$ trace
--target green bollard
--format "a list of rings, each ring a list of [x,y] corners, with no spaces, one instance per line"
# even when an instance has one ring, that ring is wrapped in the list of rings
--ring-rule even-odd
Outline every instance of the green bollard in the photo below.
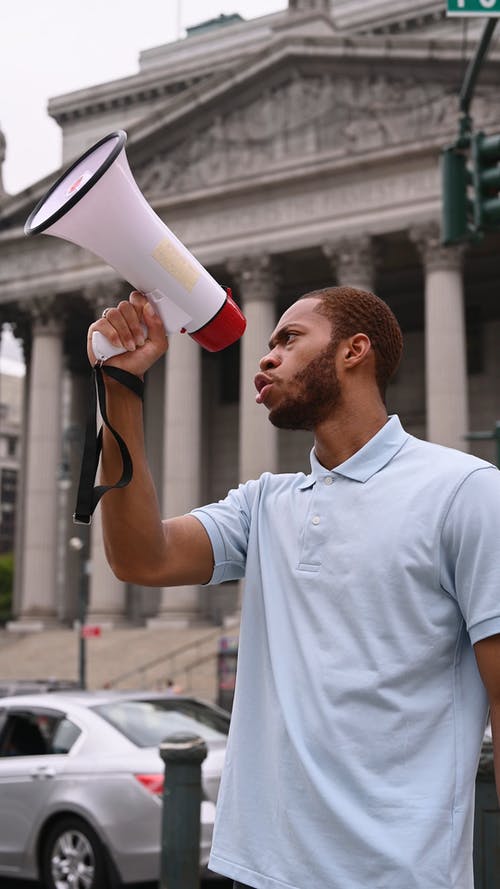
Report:
[[[163,797],[160,880],[160,889],[199,889],[200,871],[200,829],[201,787],[201,764],[208,754],[205,742],[199,736],[177,733],[166,738],[161,744],[159,749],[160,755],[165,765],[165,779]]]

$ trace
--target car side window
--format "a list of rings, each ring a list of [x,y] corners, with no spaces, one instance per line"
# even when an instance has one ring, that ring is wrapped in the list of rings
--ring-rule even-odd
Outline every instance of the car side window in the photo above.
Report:
[[[47,744],[40,728],[30,715],[25,713],[15,713],[8,716],[2,733],[0,749],[0,756],[15,756],[42,755],[47,753]]]
[[[52,754],[68,754],[82,731],[72,722],[67,717],[63,717],[56,726],[52,739],[51,750]]]
[[[14,756],[64,754],[69,752],[80,733],[80,729],[60,711],[18,711],[9,713],[0,736],[0,757]]]

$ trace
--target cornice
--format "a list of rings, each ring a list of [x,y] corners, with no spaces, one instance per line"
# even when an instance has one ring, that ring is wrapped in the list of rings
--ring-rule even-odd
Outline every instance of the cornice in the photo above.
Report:
[[[137,75],[50,99],[48,105],[48,114],[62,126],[69,122],[86,117],[141,105],[142,103],[158,100],[168,101],[187,89],[197,85],[200,81],[209,80],[214,73],[210,71],[202,71],[194,75],[180,74],[174,77],[161,77],[158,72],[148,72],[147,76]]]
[[[402,29],[409,27],[421,26],[426,22],[440,19],[446,5],[440,0],[415,0],[410,4],[405,0],[336,0],[332,5],[332,14],[336,27],[343,30],[359,31],[371,29],[371,31],[391,25],[400,25]]]
[[[463,64],[463,42],[458,36],[447,37],[418,34],[397,34],[397,40],[391,39],[391,30],[367,34],[338,32],[328,36],[306,36],[276,28],[269,38],[243,53],[246,63],[242,67],[242,52],[227,55],[215,65],[206,59],[195,67],[181,66],[176,70],[162,71],[160,66],[142,71],[135,75],[49,99],[48,112],[60,125],[91,116],[141,105],[146,102],[165,102],[165,108],[183,104],[194,92],[198,94],[211,90],[214,84],[228,85],[247,78],[276,64],[281,58],[299,53],[305,57],[320,56],[333,59],[348,59],[419,61],[449,62]],[[485,70],[500,61],[500,49],[492,47]]]

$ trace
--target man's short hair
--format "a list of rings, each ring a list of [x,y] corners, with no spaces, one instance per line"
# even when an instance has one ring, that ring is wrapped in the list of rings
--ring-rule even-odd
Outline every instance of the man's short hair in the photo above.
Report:
[[[329,318],[332,323],[332,340],[335,344],[357,333],[363,333],[368,336],[375,354],[376,381],[383,398],[388,383],[395,373],[400,362],[403,346],[403,338],[400,326],[393,312],[385,302],[373,293],[348,286],[335,286],[307,293],[300,299],[313,298],[320,300],[317,311]]]

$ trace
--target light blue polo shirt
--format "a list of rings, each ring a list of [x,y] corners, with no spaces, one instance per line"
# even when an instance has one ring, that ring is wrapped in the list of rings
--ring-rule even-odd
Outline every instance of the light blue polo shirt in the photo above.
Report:
[[[245,577],[236,694],[210,863],[211,869],[257,889],[472,889],[473,786],[487,713],[487,702],[471,644],[500,630],[500,471],[473,456],[414,439],[394,416],[359,452],[330,472],[311,454],[312,474],[267,474],[230,492],[225,500],[193,512],[210,535],[215,559],[213,583]]]

